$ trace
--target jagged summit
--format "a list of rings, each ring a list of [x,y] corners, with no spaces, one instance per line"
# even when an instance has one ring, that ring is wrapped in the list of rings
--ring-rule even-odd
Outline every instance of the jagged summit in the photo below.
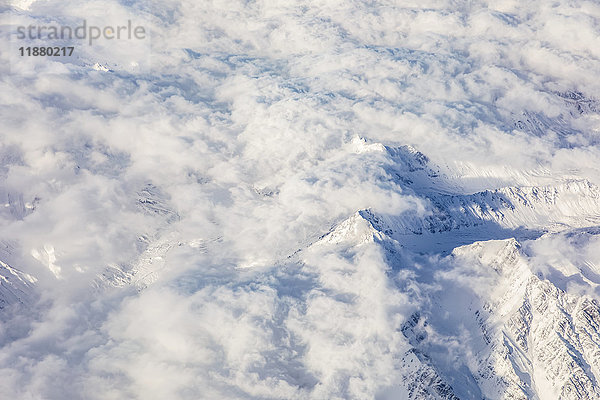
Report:
[[[349,244],[356,245],[377,240],[383,240],[386,236],[386,232],[382,231],[381,227],[378,223],[378,217],[369,210],[360,210],[336,226],[331,232],[326,235],[317,243],[340,244]]]

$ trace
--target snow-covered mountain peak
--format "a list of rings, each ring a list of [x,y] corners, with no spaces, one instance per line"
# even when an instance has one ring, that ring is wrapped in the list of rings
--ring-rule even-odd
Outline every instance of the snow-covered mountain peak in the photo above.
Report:
[[[377,152],[381,153],[385,151],[385,146],[380,143],[369,143],[366,139],[356,135],[351,139],[351,145],[352,151],[358,154],[365,153]]]
[[[381,241],[385,238],[385,234],[376,228],[374,224],[377,217],[369,210],[359,210],[347,219],[338,224],[333,230],[320,239],[317,243],[326,244],[334,244],[357,245],[377,240]]]
[[[518,262],[523,259],[524,255],[521,249],[521,244],[514,238],[500,240],[491,240],[483,242],[476,242],[472,244],[455,248],[451,254],[460,262],[472,264],[475,263],[484,266],[489,266],[498,272],[502,273],[515,267]]]

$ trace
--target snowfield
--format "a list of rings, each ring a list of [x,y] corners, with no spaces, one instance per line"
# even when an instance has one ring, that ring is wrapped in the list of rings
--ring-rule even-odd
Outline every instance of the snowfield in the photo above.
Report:
[[[594,1],[352,1],[320,0],[280,1],[81,1],[10,0],[0,7],[0,383],[0,397],[8,399],[145,399],[417,399],[600,399],[600,5]],[[141,40],[57,40],[17,37],[19,26],[79,26],[83,21],[93,26],[142,25],[149,36]],[[20,56],[23,46],[74,46],[72,57]]]

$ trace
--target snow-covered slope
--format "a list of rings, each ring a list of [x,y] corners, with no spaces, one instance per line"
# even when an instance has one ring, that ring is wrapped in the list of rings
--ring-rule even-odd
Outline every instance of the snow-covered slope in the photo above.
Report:
[[[480,296],[482,307],[471,310],[481,330],[480,337],[484,338],[485,346],[480,347],[475,355],[478,360],[476,369],[472,371],[486,398],[524,398],[591,399],[598,398],[600,391],[597,384],[600,362],[598,320],[600,316],[600,306],[594,298],[566,293],[554,284],[552,277],[544,279],[528,264],[529,260],[521,252],[519,243],[513,239],[496,242],[484,242],[458,248],[453,253],[457,263],[468,263],[476,268],[486,269],[493,277],[494,290],[485,296]]]
[[[394,216],[362,209],[338,225],[309,248],[337,247],[336,252],[352,260],[354,248],[377,247],[386,259],[388,271],[408,278],[399,287],[410,288],[408,298],[416,291],[414,302],[417,308],[400,328],[411,351],[398,353],[408,371],[403,379],[410,398],[558,399],[593,399],[599,397],[600,305],[597,300],[596,260],[576,259],[550,260],[554,273],[544,273],[539,260],[543,254],[526,255],[515,238],[503,239],[506,234],[535,239],[528,242],[528,249],[555,238],[577,236],[586,232],[587,238],[570,244],[583,249],[595,243],[600,207],[600,190],[591,182],[567,180],[555,186],[506,187],[472,194],[439,193],[433,183],[440,178],[439,168],[432,167],[425,155],[406,148],[390,149],[380,145],[361,142],[363,147],[387,154],[393,161],[388,167],[405,188],[428,199],[427,209],[419,215],[407,213]],[[444,239],[453,252],[443,258],[419,258],[420,267],[408,250],[427,249],[429,253],[439,251],[431,242]],[[590,287],[587,292],[575,291],[565,283],[578,274],[581,285]],[[446,192],[450,186],[460,191],[460,182],[447,179],[440,191]],[[441,348],[444,344],[457,346],[453,358]],[[472,242],[474,238],[487,236],[492,240]],[[460,241],[471,243],[459,247]]]
[[[389,268],[407,280],[400,283],[414,299],[417,308],[400,328],[411,348],[409,352],[397,352],[403,361],[401,366],[409,371],[403,381],[412,398],[473,398],[499,399],[595,399],[600,395],[598,384],[600,360],[600,305],[593,294],[570,293],[565,283],[568,270],[556,265],[565,275],[555,273],[544,276],[537,259],[527,256],[516,239],[493,240],[457,247],[446,258],[429,260],[427,265],[405,267],[406,256],[398,257],[403,251],[400,244],[381,231],[373,214],[362,211],[349,218],[313,246],[319,247],[335,245],[341,247],[336,251],[347,254],[349,245],[361,247],[377,246],[386,256]],[[594,288],[599,284],[587,280],[583,269],[581,279]],[[542,241],[556,234],[548,234]]]
[[[0,309],[1,309],[14,304],[22,304],[30,302],[33,288],[37,280],[36,278],[28,274],[18,270],[5,263],[0,260]]]

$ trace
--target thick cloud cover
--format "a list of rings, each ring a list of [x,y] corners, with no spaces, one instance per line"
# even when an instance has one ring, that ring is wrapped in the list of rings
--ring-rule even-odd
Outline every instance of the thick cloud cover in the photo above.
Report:
[[[422,299],[410,282],[418,263],[409,257],[392,267],[375,244],[307,246],[357,211],[366,208],[392,215],[427,216],[433,205],[405,187],[388,171],[393,161],[383,152],[368,150],[375,143],[396,146],[409,145],[428,156],[461,194],[513,185],[546,185],[579,178],[600,185],[599,148],[600,5],[592,1],[475,2],[309,1],[287,2],[253,1],[12,1],[2,11],[0,75],[0,198],[0,260],[38,278],[27,306],[4,310],[0,339],[0,390],[8,399],[228,398],[362,398],[406,395],[401,383],[404,372],[398,357],[409,349],[399,327]],[[101,26],[132,21],[147,28],[150,37],[138,42],[100,40],[92,46],[75,40],[75,58],[18,57],[17,48],[29,42],[16,38],[16,25],[77,25],[83,19]],[[531,252],[551,257],[550,249],[573,248],[572,237],[553,236],[531,245]],[[539,269],[551,275],[546,258],[539,256]],[[594,295],[572,280],[563,285]],[[581,273],[594,281],[596,274],[589,267]],[[598,258],[590,243],[586,260]]]

